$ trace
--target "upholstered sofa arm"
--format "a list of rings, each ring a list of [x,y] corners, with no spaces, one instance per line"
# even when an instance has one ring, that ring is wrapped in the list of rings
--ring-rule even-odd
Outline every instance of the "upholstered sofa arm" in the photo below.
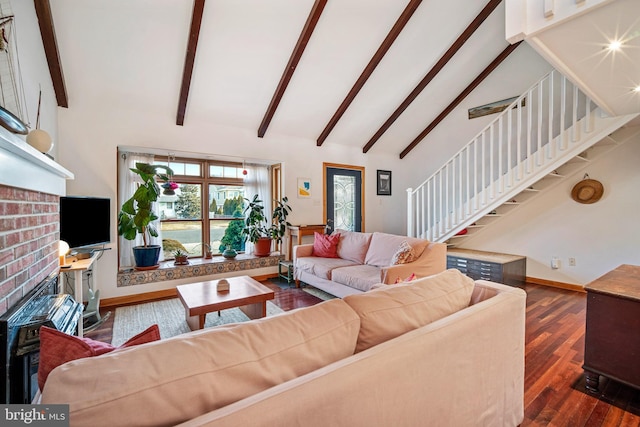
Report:
[[[416,261],[409,263],[390,266],[381,268],[380,275],[381,282],[387,284],[393,284],[398,280],[403,281],[413,274],[418,278],[428,276],[442,272],[446,269],[446,244],[431,242],[425,249],[420,257]]]
[[[301,245],[297,245],[293,247],[293,257],[294,265],[297,258],[301,257],[305,257],[312,256],[313,254],[313,244],[303,244]]]

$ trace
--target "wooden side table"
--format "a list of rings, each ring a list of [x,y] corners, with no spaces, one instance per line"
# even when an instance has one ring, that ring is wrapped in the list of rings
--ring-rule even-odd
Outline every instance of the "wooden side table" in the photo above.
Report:
[[[323,234],[325,233],[326,225],[324,224],[319,225],[294,225],[288,226],[288,251],[286,255],[286,259],[291,260],[292,258],[293,238],[296,238],[297,245],[302,244],[302,237],[306,235],[314,235],[314,231]]]
[[[640,366],[638,362],[640,354],[640,266],[628,265],[621,265],[586,286],[587,300],[584,365],[586,388],[597,393],[599,386],[599,376],[602,375],[640,390]]]

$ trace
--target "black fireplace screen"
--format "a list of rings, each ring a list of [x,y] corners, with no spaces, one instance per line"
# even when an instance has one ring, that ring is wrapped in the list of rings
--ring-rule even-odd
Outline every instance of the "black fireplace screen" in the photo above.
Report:
[[[65,294],[57,295],[58,281],[58,275],[53,273],[38,285],[0,317],[0,373],[2,377],[1,399],[4,404],[15,403],[31,403],[38,388],[37,379],[37,373],[39,361],[39,330],[42,325],[57,329],[66,333],[73,334],[76,329],[77,323],[82,313],[82,305],[74,301],[71,296]]]

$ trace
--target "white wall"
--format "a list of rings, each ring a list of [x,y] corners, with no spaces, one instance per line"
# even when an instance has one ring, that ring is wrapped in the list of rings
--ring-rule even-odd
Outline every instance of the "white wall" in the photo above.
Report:
[[[27,1],[13,1],[11,6],[15,17],[15,28],[18,46],[18,58],[25,95],[25,101],[30,129],[35,129],[36,123],[39,92],[42,89],[42,98],[40,110],[40,129],[44,130],[51,135],[54,145],[49,154],[56,156],[58,141],[57,103],[45,55],[33,2]]]
[[[640,253],[638,246],[640,235],[637,214],[640,210],[640,199],[637,195],[640,187],[640,137],[636,137],[596,160],[583,171],[591,178],[602,182],[605,194],[597,203],[586,205],[575,202],[570,196],[572,187],[583,178],[583,174],[561,183],[538,196],[532,203],[517,208],[489,229],[469,242],[469,248],[523,255],[527,256],[527,276],[570,284],[585,285],[621,264],[640,264]],[[553,256],[560,258],[560,268],[556,270],[551,269],[550,261]],[[576,266],[569,266],[569,257],[576,258]]]
[[[59,110],[60,137],[63,142],[57,161],[74,172],[76,178],[68,183],[67,192],[71,195],[91,195],[111,198],[114,223],[117,214],[116,197],[117,185],[116,174],[117,146],[132,146],[213,155],[235,156],[239,159],[263,159],[283,162],[284,193],[289,196],[293,212],[289,222],[301,224],[317,224],[323,221],[322,187],[322,162],[365,166],[365,226],[367,230],[384,230],[392,232],[403,232],[404,214],[393,205],[398,203],[404,206],[404,192],[395,184],[393,197],[376,196],[376,169],[389,169],[400,171],[399,160],[390,156],[364,155],[362,151],[329,144],[317,149],[315,142],[268,134],[264,139],[257,138],[254,130],[244,130],[191,121],[187,111],[187,126],[180,127],[169,117],[147,116],[142,112],[135,114],[117,109],[111,109],[109,105],[93,105],[89,108],[74,108],[73,103],[70,108]],[[98,285],[104,298],[163,289],[172,285],[165,283],[153,285],[116,288],[117,258],[115,222],[112,227],[112,250],[105,252],[98,268]],[[295,196],[298,177],[310,178],[312,183],[312,199],[300,199]]]

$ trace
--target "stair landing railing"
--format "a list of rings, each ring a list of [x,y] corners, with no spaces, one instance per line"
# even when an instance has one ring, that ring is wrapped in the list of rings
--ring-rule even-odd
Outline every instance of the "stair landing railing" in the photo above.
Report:
[[[492,122],[417,188],[408,188],[408,209],[407,234],[424,238],[433,241],[441,241],[507,190],[539,170],[568,149],[581,138],[581,132],[591,132],[593,124],[592,117],[597,107],[593,101],[555,69],[539,81],[511,104]]]

